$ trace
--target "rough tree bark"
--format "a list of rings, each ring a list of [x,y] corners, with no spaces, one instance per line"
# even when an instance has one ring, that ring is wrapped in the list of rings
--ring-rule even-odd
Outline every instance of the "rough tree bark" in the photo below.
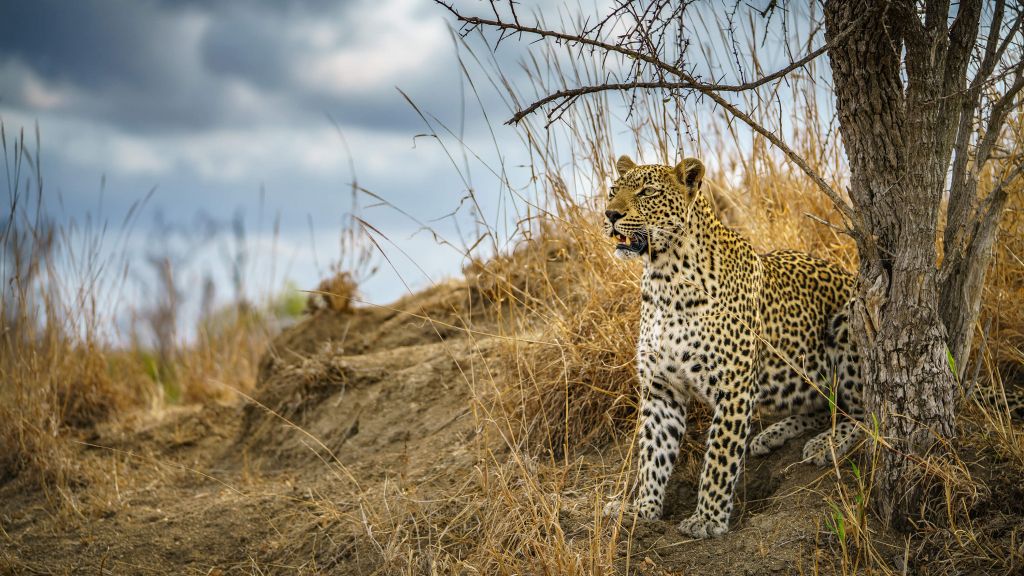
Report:
[[[857,238],[860,261],[860,286],[856,330],[862,353],[868,411],[878,419],[880,434],[893,449],[879,452],[880,464],[876,469],[878,513],[891,524],[904,527],[921,512],[923,483],[917,462],[939,449],[938,437],[955,437],[955,404],[957,380],[947,361],[948,350],[955,350],[955,358],[965,360],[970,347],[970,335],[977,318],[987,258],[974,252],[990,252],[989,247],[972,243],[963,258],[958,253],[955,283],[937,266],[936,238],[939,212],[954,143],[957,138],[966,86],[966,68],[977,34],[982,2],[971,0],[961,2],[953,26],[947,26],[950,4],[940,1],[927,2],[924,14],[917,14],[914,2],[879,0],[830,0],[825,6],[826,38],[865,10],[878,10],[879,22],[830,51],[841,130],[851,169],[850,197],[867,233]],[[905,65],[905,82],[901,75],[901,57]],[[973,120],[973,108],[964,111]]]

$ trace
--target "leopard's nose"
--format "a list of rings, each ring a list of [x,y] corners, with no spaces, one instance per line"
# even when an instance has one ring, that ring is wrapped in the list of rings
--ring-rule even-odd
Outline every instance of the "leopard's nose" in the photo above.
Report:
[[[613,224],[624,216],[624,214],[620,212],[612,210],[606,210],[605,215],[609,222]]]

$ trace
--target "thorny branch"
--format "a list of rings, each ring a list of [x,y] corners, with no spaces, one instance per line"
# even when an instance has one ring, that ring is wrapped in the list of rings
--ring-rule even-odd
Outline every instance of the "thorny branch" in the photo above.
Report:
[[[522,24],[517,17],[511,21],[503,20],[492,3],[495,19],[464,15],[445,0],[435,0],[463,24],[463,33],[484,27],[500,30],[503,38],[506,33],[524,33],[565,43],[586,46],[609,53],[615,53],[650,65],[662,73],[666,73],[679,79],[675,82],[664,80],[645,82],[612,83],[561,90],[548,95],[515,113],[507,123],[514,124],[548,104],[557,102],[556,111],[583,95],[607,91],[643,89],[693,90],[707,97],[769,141],[801,169],[830,199],[851,226],[850,233],[863,238],[864,228],[852,207],[799,155],[777,136],[723,97],[721,93],[749,91],[781,78],[811,62],[838,44],[843,42],[872,16],[872,11],[866,11],[830,42],[782,68],[755,80],[736,84],[730,84],[699,81],[679,64],[669,64],[656,55],[619,44],[609,43],[586,33],[573,34]],[[591,30],[598,30],[613,16],[609,16]],[[623,13],[622,4],[613,15]]]
[[[991,107],[989,119],[973,153],[973,170],[966,170],[968,156],[971,152],[968,148],[969,141],[966,137],[958,141],[954,166],[954,178],[950,196],[950,210],[947,220],[948,231],[944,238],[945,250],[948,256],[942,265],[946,275],[952,272],[953,264],[958,262],[958,258],[969,251],[971,245],[978,237],[978,231],[992,225],[999,216],[1008,198],[1006,190],[1012,182],[1024,173],[1024,164],[1018,159],[1018,165],[990,192],[983,205],[978,207],[971,219],[966,218],[974,205],[976,187],[968,185],[968,178],[977,179],[984,164],[990,159],[1009,112],[1017,106],[1017,97],[1024,88],[1024,63],[1017,63],[1014,72],[1014,82]],[[965,121],[961,118],[961,131]]]
[[[802,170],[827,195],[849,224],[851,234],[867,242],[871,241],[855,211],[806,161],[777,136],[722,95],[750,91],[780,79],[808,64],[847,40],[877,14],[872,10],[866,10],[830,41],[782,68],[753,80],[733,84],[701,81],[685,67],[683,56],[688,41],[683,36],[683,16],[689,1],[657,0],[638,6],[627,0],[618,0],[612,10],[595,24],[575,34],[522,23],[515,11],[515,2],[509,2],[512,18],[504,18],[498,8],[499,0],[489,0],[494,18],[465,15],[447,0],[434,0],[461,22],[463,34],[483,27],[500,31],[499,41],[511,35],[522,34],[626,57],[636,63],[629,72],[632,81],[605,83],[557,90],[518,110],[507,123],[514,124],[550,105],[548,118],[551,122],[582,96],[609,91],[662,90],[670,93],[693,91],[709,99],[766,139]],[[990,22],[990,32],[977,58],[977,71],[965,92],[963,113],[972,119],[990,85],[1011,74],[1015,80],[998,98],[990,101],[988,121],[980,133],[972,155],[964,148],[970,144],[971,124],[962,117],[957,130],[950,205],[959,203],[962,192],[958,181],[978,174],[982,165],[989,159],[1007,115],[1016,105],[1018,95],[1024,87],[1024,65],[1019,60],[1008,68],[996,69],[1024,24],[1024,13],[1018,9],[1009,18],[1005,36],[1002,29],[1005,16],[1005,0],[997,0]],[[977,24],[979,5],[976,1],[964,1],[949,31],[949,57],[947,73],[959,71],[973,47],[968,30]],[[934,11],[934,5],[923,22],[913,18],[919,29],[908,31],[912,36],[946,24],[946,14]],[[663,56],[671,22],[679,23],[676,40],[683,48],[671,64]],[[632,18],[633,25],[615,41],[602,40],[604,29],[627,18]],[[975,220],[993,217],[991,208],[1005,195],[992,194],[985,206],[975,210]],[[953,247],[970,241],[976,226],[966,226],[949,234],[956,236]],[[652,66],[655,78],[648,80],[642,79],[641,65]],[[968,155],[973,161],[973,170],[968,168]]]
[[[1009,111],[1014,108],[1016,97],[1024,87],[1024,61],[1019,61],[1014,69],[1014,82],[992,106],[989,121],[978,147],[975,160],[976,170],[980,170],[981,166],[987,161],[1004,123]]]
[[[557,100],[576,97],[597,92],[633,89],[665,89],[669,90],[690,89],[702,92],[740,92],[749,91],[784,77],[795,70],[805,66],[838,44],[846,40],[853,31],[865,22],[870,12],[866,12],[841,34],[828,43],[783,68],[752,81],[736,84],[704,83],[692,79],[679,82],[662,81],[650,82],[609,83],[598,85],[557,91],[535,102],[515,113],[507,123],[512,124],[517,123],[543,106]],[[685,78],[692,78],[675,67],[679,71],[678,76]]]

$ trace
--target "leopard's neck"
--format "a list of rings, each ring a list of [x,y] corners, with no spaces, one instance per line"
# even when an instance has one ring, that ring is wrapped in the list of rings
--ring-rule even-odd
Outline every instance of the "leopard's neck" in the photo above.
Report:
[[[715,214],[706,198],[699,193],[692,206],[679,220],[678,226],[662,250],[650,254],[646,259],[641,290],[651,296],[654,292],[665,293],[664,285],[669,284],[673,292],[680,294],[698,294],[717,297],[718,287],[723,275],[733,271],[724,267],[727,262],[735,259],[733,255],[739,252],[754,252],[747,240],[721,222]]]

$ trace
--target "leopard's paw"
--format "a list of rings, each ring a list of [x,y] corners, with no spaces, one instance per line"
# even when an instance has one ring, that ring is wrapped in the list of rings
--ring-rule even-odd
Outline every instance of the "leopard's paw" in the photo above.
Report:
[[[604,516],[608,518],[617,518],[620,516],[631,519],[634,515],[637,519],[649,521],[656,520],[660,517],[661,513],[660,508],[652,503],[636,503],[632,504],[619,500],[607,503],[603,510]]]
[[[766,436],[762,433],[755,437],[748,447],[748,454],[755,456],[763,456],[769,454],[773,449]]]
[[[725,534],[728,530],[728,523],[722,520],[705,517],[697,513],[695,513],[688,518],[680,523],[678,526],[679,531],[685,535],[698,539],[713,538]]]
[[[815,437],[807,441],[804,446],[802,454],[803,460],[811,463],[817,466],[823,466],[832,462],[833,457],[833,453],[830,446],[830,434],[826,432]]]

